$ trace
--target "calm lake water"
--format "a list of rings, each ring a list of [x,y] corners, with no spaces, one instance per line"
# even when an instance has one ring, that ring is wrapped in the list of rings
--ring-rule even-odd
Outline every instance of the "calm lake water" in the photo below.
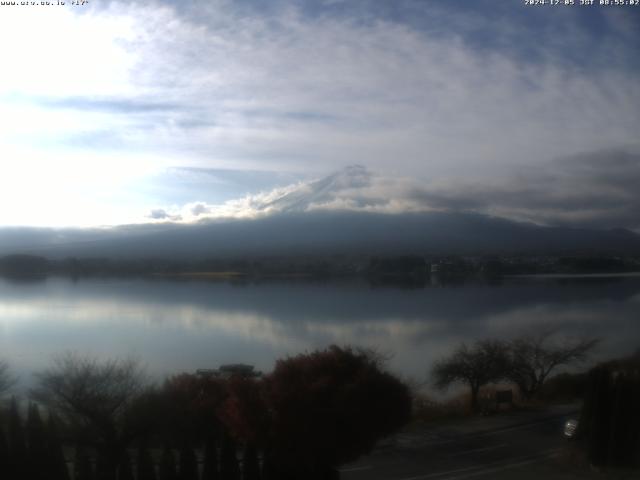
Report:
[[[71,350],[103,357],[134,355],[142,360],[151,374],[159,375],[215,367],[225,363],[248,363],[269,372],[277,358],[327,346],[333,343],[377,348],[393,354],[389,367],[397,373],[423,381],[432,362],[460,342],[489,337],[507,338],[519,334],[552,327],[569,336],[597,336],[603,339],[595,357],[606,358],[628,354],[640,347],[640,276],[536,277],[504,279],[498,286],[474,282],[451,286],[432,285],[422,288],[372,287],[365,282],[327,283],[280,283],[238,284],[158,279],[82,279],[54,278],[28,283],[0,279],[0,357],[6,358],[27,386],[33,372],[47,366],[55,353]]]

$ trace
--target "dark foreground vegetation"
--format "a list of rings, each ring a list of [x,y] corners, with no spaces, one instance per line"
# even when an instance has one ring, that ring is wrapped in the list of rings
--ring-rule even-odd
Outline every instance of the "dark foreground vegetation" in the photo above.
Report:
[[[600,467],[640,467],[640,350],[630,357],[606,362],[591,369],[587,377],[587,388],[577,430],[576,440],[591,464]]]
[[[509,402],[514,402],[511,392],[511,386],[515,387],[519,405],[535,407],[555,402],[579,402],[581,406],[576,434],[570,448],[591,467],[611,469],[621,467],[635,469],[640,467],[640,349],[631,356],[598,364],[585,372],[551,374],[560,367],[575,365],[585,361],[598,343],[597,339],[567,340],[553,341],[553,332],[544,332],[537,335],[523,336],[510,341],[482,340],[470,345],[462,344],[450,355],[441,359],[432,367],[432,376],[436,387],[445,388],[454,383],[461,383],[469,387],[469,412],[488,413],[490,409],[498,407],[497,402],[501,394],[508,393]],[[424,420],[434,420],[437,416],[456,415],[451,409],[441,408],[434,416],[432,406],[426,405],[425,411],[417,413]],[[479,394],[482,387],[493,394],[490,398]]]
[[[520,397],[525,401],[530,401],[539,395],[550,375],[559,368],[578,364],[586,360],[599,341],[598,339],[576,339],[558,338],[551,329],[537,334],[520,336],[509,341],[493,339],[480,340],[469,346],[463,343],[458,346],[451,355],[441,359],[434,364],[431,373],[436,388],[444,389],[455,383],[461,383],[470,388],[470,409],[475,412],[480,410],[479,394],[480,388],[488,384],[503,383],[513,384],[517,389]]]
[[[399,430],[412,418],[420,419],[422,406],[406,385],[383,369],[384,358],[375,352],[335,347],[279,360],[272,373],[264,376],[243,365],[176,375],[157,386],[149,383],[137,360],[100,361],[72,354],[59,355],[51,367],[37,374],[37,384],[26,401],[11,400],[0,415],[0,471],[6,480],[250,480],[339,479],[338,467],[371,451],[379,440]],[[518,337],[510,341],[483,340],[470,345],[463,344],[433,366],[433,382],[443,388],[457,381],[469,386],[469,411],[486,414],[479,391],[499,382],[495,395],[515,389],[520,406],[563,400],[582,402],[577,437],[570,445],[596,467],[640,467],[640,349],[634,356],[599,364],[587,372],[551,374],[559,368],[583,362],[597,344],[596,339],[568,340],[546,331],[538,335]],[[11,388],[13,381],[6,363],[0,363],[0,396]]]
[[[370,352],[331,347],[325,350],[279,360],[272,374],[264,376],[253,375],[250,370],[240,369],[224,373],[207,371],[174,376],[159,387],[149,386],[137,362],[131,360],[103,362],[70,354],[59,356],[52,367],[38,375],[38,386],[32,391],[29,405],[21,405],[14,399],[0,422],[0,469],[4,480],[130,480],[179,480],[330,479],[339,478],[337,467],[370,451],[379,439],[396,431],[411,418],[411,397],[407,387],[383,369],[378,356]],[[0,378],[9,381],[5,364],[0,370]],[[47,422],[41,418],[46,410]]]

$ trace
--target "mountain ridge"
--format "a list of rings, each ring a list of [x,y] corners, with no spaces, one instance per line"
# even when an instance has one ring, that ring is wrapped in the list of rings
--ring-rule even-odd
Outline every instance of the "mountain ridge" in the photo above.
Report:
[[[71,257],[155,258],[199,258],[221,256],[251,256],[270,255],[358,253],[371,255],[382,254],[542,254],[597,253],[629,255],[640,255],[640,235],[625,229],[600,230],[580,228],[542,226],[474,213],[420,212],[398,214],[340,211],[312,211],[279,213],[252,220],[238,219],[207,221],[186,225],[172,223],[128,226],[105,230],[13,229],[13,242],[6,238],[7,228],[0,228],[0,255],[19,253],[37,254],[55,258]]]

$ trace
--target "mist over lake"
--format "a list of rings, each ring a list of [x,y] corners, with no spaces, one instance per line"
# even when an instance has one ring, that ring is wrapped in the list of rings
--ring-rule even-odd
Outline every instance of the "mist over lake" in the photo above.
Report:
[[[457,343],[490,337],[501,338],[552,328],[569,337],[597,336],[603,339],[593,357],[594,361],[628,354],[640,347],[640,276],[602,276],[549,276],[504,278],[498,285],[474,281],[451,285],[428,284],[425,288],[403,289],[393,286],[373,286],[362,280],[339,282],[293,282],[239,283],[126,278],[88,278],[75,280],[57,276],[27,283],[0,279],[0,348],[24,386],[30,384],[33,372],[47,367],[56,353],[70,350],[105,358],[131,356],[141,359],[150,373],[160,378],[167,374],[215,367],[227,363],[247,363],[269,372],[277,359],[334,344],[376,348],[393,355],[388,366],[395,373],[423,381],[433,361],[449,352]]]

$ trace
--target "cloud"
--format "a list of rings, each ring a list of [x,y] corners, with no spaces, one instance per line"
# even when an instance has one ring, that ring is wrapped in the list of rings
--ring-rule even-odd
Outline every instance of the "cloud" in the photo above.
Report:
[[[84,97],[71,96],[73,97],[51,98],[36,99],[36,102],[44,106],[55,108],[94,111],[104,111],[114,113],[128,114],[158,112],[178,110],[181,109],[179,105],[151,100],[143,100],[135,98],[106,98]]]
[[[162,220],[179,221],[183,218],[179,215],[173,215],[167,212],[166,210],[158,208],[159,209],[154,209],[148,214],[147,218],[154,220]]]
[[[130,47],[144,60],[144,70],[134,70],[135,81],[154,88],[164,96],[192,108],[195,115],[215,119],[215,126],[189,129],[165,121],[156,124],[160,145],[187,148],[207,156],[207,164],[232,159],[243,164],[319,172],[353,163],[388,171],[393,169],[425,178],[441,174],[467,176],[488,171],[496,174],[508,164],[541,164],[545,159],[635,142],[640,98],[633,90],[618,87],[632,84],[637,72],[618,61],[613,68],[603,68],[602,59],[591,61],[585,55],[573,62],[557,53],[592,45],[593,33],[574,19],[563,14],[563,28],[573,35],[562,34],[557,21],[552,22],[558,43],[569,41],[573,48],[542,47],[519,36],[519,42],[507,42],[515,36],[508,22],[500,23],[473,10],[461,20],[454,19],[454,12],[440,8],[433,13],[443,27],[433,30],[435,21],[421,11],[422,26],[414,25],[390,14],[359,22],[360,10],[344,15],[306,15],[303,8],[283,7],[270,11],[234,8],[229,2],[218,2],[190,13],[164,8],[150,23],[157,31]],[[469,31],[481,29],[493,48],[487,49],[472,41]],[[522,53],[535,44],[536,62]],[[522,48],[503,46],[499,39]]]
[[[113,130],[113,144],[117,149],[180,153],[180,166],[220,167],[321,172],[355,162],[379,170],[397,170],[424,178],[443,174],[470,175],[489,170],[495,173],[506,165],[538,163],[543,159],[635,142],[640,98],[634,89],[619,86],[633,84],[636,74],[629,61],[608,55],[609,65],[594,47],[594,33],[579,20],[583,15],[556,14],[553,18],[529,12],[531,35],[524,36],[507,20],[526,25],[518,9],[499,8],[501,22],[479,8],[460,10],[453,7],[419,7],[413,2],[361,2],[344,9],[342,4],[315,8],[307,1],[295,5],[276,1],[272,7],[220,1],[188,7],[169,2],[133,3],[115,2],[66,20],[72,31],[97,26],[91,40],[118,69],[109,76],[114,86],[91,77],[75,97],[66,88],[58,98],[49,98],[41,107],[50,110],[74,108],[79,119],[95,111],[103,113],[101,130]],[[553,43],[535,41],[535,28],[541,29]],[[600,44],[614,40],[613,28],[604,31]],[[566,52],[585,52],[574,62]],[[119,27],[107,36],[106,26]],[[30,86],[24,95],[34,95]],[[137,114],[125,119],[123,113]]]
[[[637,24],[608,9],[528,9],[479,0],[474,6],[404,0],[332,2],[173,2],[166,1],[116,2],[95,2],[82,9],[7,9],[0,20],[0,53],[4,74],[0,92],[0,156],[15,159],[13,167],[2,172],[10,193],[0,193],[4,203],[22,204],[22,199],[64,192],[65,202],[56,215],[36,215],[35,208],[16,213],[11,223],[78,224],[68,205],[88,203],[104,206],[100,217],[84,214],[82,222],[123,223],[157,205],[203,203],[210,212],[181,211],[184,221],[211,216],[254,216],[284,209],[347,208],[390,212],[420,209],[471,209],[553,223],[633,223],[625,208],[602,204],[620,201],[614,194],[595,193],[599,202],[568,178],[572,167],[559,165],[556,195],[548,197],[544,179],[549,159],[622,147],[636,148],[640,101],[637,89]],[[205,191],[171,188],[141,189],[138,180],[116,181],[144,164],[145,172],[166,167],[258,171],[316,177],[354,163],[381,174],[364,185],[343,187],[340,195],[316,191],[308,206],[304,202],[309,182],[273,190],[264,185],[232,192],[253,194],[224,203]],[[21,171],[46,171],[41,185],[24,181]],[[104,199],[126,198],[128,206],[115,211]],[[515,170],[526,176],[527,167],[534,171],[524,183],[509,176]],[[104,188],[105,172],[119,185],[115,192]],[[75,48],[42,49],[52,39]],[[78,182],[76,170],[101,172]],[[593,211],[567,204],[586,201]],[[613,188],[588,177],[596,187]],[[128,165],[113,168],[126,155]],[[543,203],[555,197],[559,207]]]
[[[209,213],[211,212],[210,208],[203,204],[199,203],[192,207],[190,211],[191,211],[192,215],[196,216],[204,214]]]
[[[640,180],[640,153],[619,149],[580,154],[556,160],[545,165],[517,169],[502,180],[454,181],[433,182],[428,188],[415,187],[410,196],[417,201],[436,209],[460,211],[473,211],[546,225],[606,228],[619,228],[640,229],[640,218],[637,214],[640,204],[640,194],[636,186]]]
[[[552,225],[567,225],[604,228],[613,228],[622,227],[640,230],[640,192],[637,187],[640,181],[640,154],[624,150],[607,150],[575,155],[561,159],[551,164],[549,168],[534,172],[527,176],[521,175],[515,178],[508,188],[490,190],[486,189],[484,193],[484,204],[500,215],[522,217],[540,223]]]
[[[637,187],[640,182],[640,154],[621,149],[586,153],[556,160],[540,167],[515,168],[502,179],[487,179],[470,182],[457,179],[426,182],[411,178],[374,173],[362,166],[350,166],[325,178],[297,183],[215,205],[202,203],[189,204],[182,208],[180,215],[185,222],[207,219],[232,218],[254,218],[279,213],[295,213],[317,211],[356,211],[394,214],[431,211],[456,212],[474,212],[544,225],[601,228],[624,228],[640,230],[640,192]]]

